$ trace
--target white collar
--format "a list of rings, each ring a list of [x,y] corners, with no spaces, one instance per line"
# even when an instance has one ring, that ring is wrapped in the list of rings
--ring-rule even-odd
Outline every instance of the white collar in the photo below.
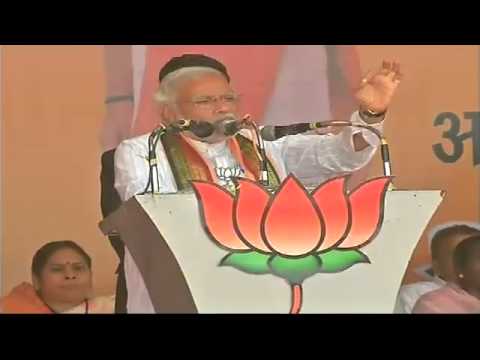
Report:
[[[198,151],[203,154],[207,155],[208,157],[217,156],[215,155],[221,154],[225,152],[227,148],[227,143],[225,140],[221,142],[212,144],[189,138],[190,139],[188,139],[195,148]]]

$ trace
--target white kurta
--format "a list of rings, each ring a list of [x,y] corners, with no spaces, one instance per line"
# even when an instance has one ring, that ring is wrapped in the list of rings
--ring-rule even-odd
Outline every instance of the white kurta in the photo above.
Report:
[[[379,145],[379,141],[370,131],[362,129],[347,128],[339,134],[318,135],[316,134],[287,136],[273,142],[265,142],[266,153],[276,170],[281,181],[289,174],[293,173],[306,186],[315,186],[333,177],[352,172],[366,165],[374,155]],[[117,148],[115,155],[115,187],[123,201],[143,191],[148,183],[148,134],[123,141]],[[128,292],[127,309],[128,313],[153,313],[154,309],[149,296],[142,277],[128,249],[126,249],[124,265]],[[198,142],[191,142],[195,147],[214,168],[234,168],[239,165],[230,152],[225,142],[219,144],[211,145]],[[173,174],[160,141],[157,148],[158,169],[160,188],[160,193],[171,193],[177,191]],[[352,136],[360,131],[370,146],[359,152],[354,151]],[[361,119],[357,111],[351,115],[351,122],[358,124],[365,124]],[[382,124],[375,124],[376,129],[382,130]],[[244,136],[250,137],[250,133],[245,131]],[[218,182],[223,185],[223,181]]]

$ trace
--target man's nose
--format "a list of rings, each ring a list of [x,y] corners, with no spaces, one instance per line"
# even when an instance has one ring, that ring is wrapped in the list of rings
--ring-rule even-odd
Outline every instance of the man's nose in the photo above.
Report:
[[[232,108],[231,105],[224,101],[220,99],[217,99],[215,103],[215,112],[221,114],[228,113],[232,112]]]

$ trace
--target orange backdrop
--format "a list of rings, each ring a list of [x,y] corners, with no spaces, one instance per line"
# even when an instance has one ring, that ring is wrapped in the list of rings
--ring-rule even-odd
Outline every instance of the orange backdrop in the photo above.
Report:
[[[2,50],[2,145],[3,186],[2,219],[2,284],[4,293],[20,282],[30,278],[29,268],[33,252],[49,240],[72,239],[84,246],[93,257],[96,287],[99,294],[113,293],[114,289],[116,257],[108,242],[96,227],[100,219],[99,178],[101,150],[99,136],[105,116],[104,100],[106,87],[103,46],[4,46]],[[433,154],[432,144],[442,142],[441,135],[449,126],[433,127],[434,118],[441,112],[452,112],[460,115],[462,131],[469,131],[471,121],[462,119],[464,111],[478,111],[479,89],[479,48],[475,46],[356,46],[362,71],[378,66],[383,58],[399,60],[406,76],[399,89],[389,113],[385,129],[390,144],[396,187],[404,189],[444,189],[448,193],[430,225],[453,220],[479,221],[479,195],[478,172],[473,165],[471,140],[466,140],[464,154],[457,162],[450,164],[443,163]],[[408,282],[419,279],[414,270],[429,260],[427,243],[422,239],[413,257],[404,281]],[[377,158],[369,171],[372,176],[381,173],[380,163]]]
[[[3,51],[3,150],[3,250],[3,294],[20,282],[30,279],[30,264],[34,252],[47,241],[71,239],[79,243],[93,258],[95,281],[98,293],[113,293],[115,256],[108,242],[99,231],[97,225],[100,219],[99,191],[100,151],[98,136],[104,116],[103,100],[105,91],[102,46],[4,46]]]

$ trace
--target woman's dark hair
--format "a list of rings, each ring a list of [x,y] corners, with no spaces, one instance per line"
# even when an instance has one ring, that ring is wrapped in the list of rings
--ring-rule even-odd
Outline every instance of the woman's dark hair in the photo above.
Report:
[[[38,250],[33,257],[32,264],[32,272],[35,276],[40,277],[43,269],[49,260],[52,255],[59,250],[64,249],[71,249],[75,251],[82,256],[86,263],[89,269],[91,269],[92,263],[90,256],[77,244],[72,241],[67,240],[63,241],[56,241],[47,243]]]
[[[473,251],[476,247],[480,247],[480,235],[476,235],[467,238],[462,241],[459,245],[457,245],[454,251],[453,258],[454,264],[456,269],[464,269],[470,258],[473,253]]]

